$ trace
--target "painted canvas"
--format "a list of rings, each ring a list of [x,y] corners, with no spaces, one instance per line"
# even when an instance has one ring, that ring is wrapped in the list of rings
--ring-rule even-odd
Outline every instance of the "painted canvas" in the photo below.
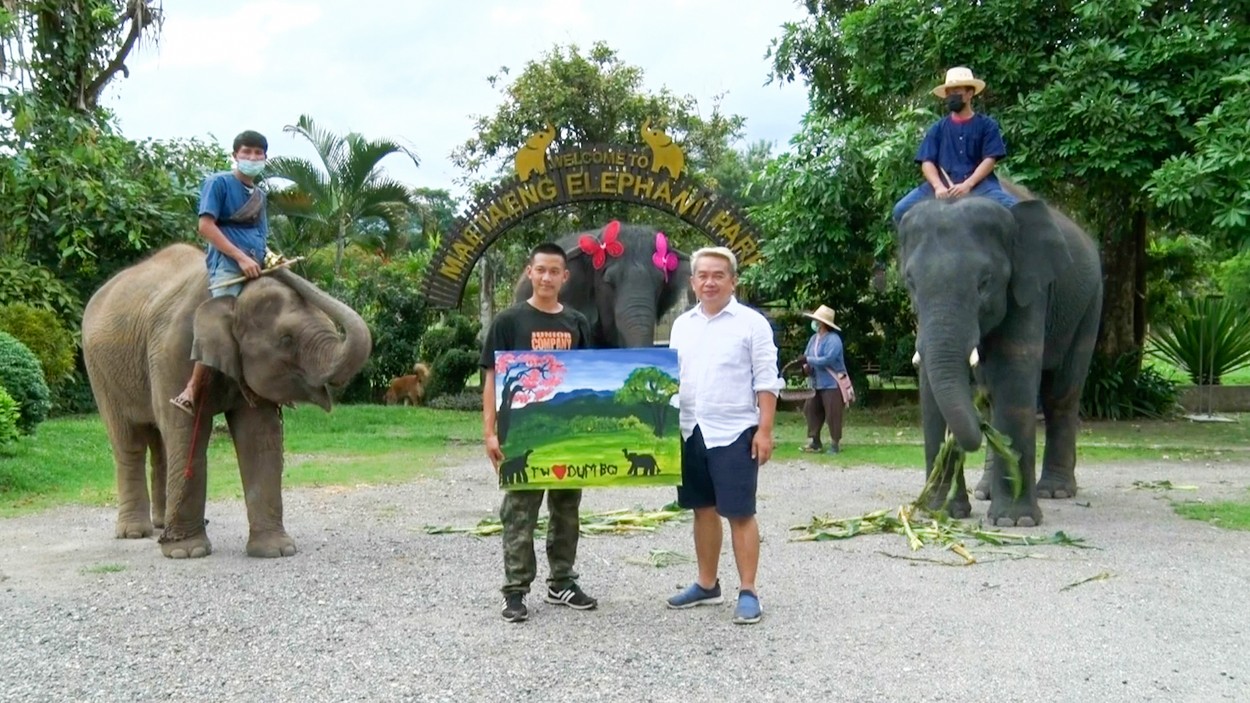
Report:
[[[505,459],[500,468],[500,487],[507,490],[655,485],[675,486],[681,483],[677,355],[674,349],[645,348],[526,352],[495,352],[497,429]]]

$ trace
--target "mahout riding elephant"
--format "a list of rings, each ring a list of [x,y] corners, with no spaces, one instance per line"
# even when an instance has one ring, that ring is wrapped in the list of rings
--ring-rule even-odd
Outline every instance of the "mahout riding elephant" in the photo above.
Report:
[[[556,240],[567,251],[570,276],[559,295],[560,301],[583,313],[590,323],[593,333],[592,348],[650,347],[654,345],[655,327],[660,318],[689,291],[690,264],[688,255],[671,248],[667,236],[651,226],[626,225],[613,221],[598,230],[574,233]],[[527,300],[532,294],[532,285],[522,276],[515,291],[515,301]]]
[[[358,314],[291,271],[279,270],[247,283],[238,297],[210,298],[203,250],[177,243],[116,274],[93,295],[85,309],[82,331],[84,357],[92,388],[112,445],[116,467],[119,505],[116,537],[143,539],[162,527],[161,548],[166,557],[206,557],[212,549],[205,527],[206,447],[215,414],[224,412],[238,457],[250,529],[246,551],[249,556],[272,557],[295,555],[296,545],[284,530],[281,484],[284,463],[282,406],[308,401],[330,411],[332,390],[346,385],[368,360],[372,344],[368,327]],[[168,401],[183,388],[192,370],[193,357],[215,370],[202,388],[191,416]],[[144,478],[144,456],[151,457],[151,501]]]
[[[1097,336],[1102,300],[1102,277],[1098,250],[1088,234],[1060,212],[1021,190],[1012,191],[1025,199],[1010,209],[983,197],[926,200],[911,209],[899,224],[899,264],[918,322],[917,349],[920,359],[920,391],[927,477],[934,469],[934,461],[948,428],[965,452],[976,451],[981,445],[982,433],[970,386],[970,364],[977,367],[976,376],[991,398],[991,425],[1006,435],[1020,456],[1021,485],[1017,497],[1004,462],[995,454],[976,490],[978,499],[990,498],[989,521],[1000,526],[1041,524],[1042,516],[1037,497],[1062,498],[1076,495],[1075,452],[1080,398]],[[939,504],[955,479],[957,496],[948,508],[955,517],[968,517],[971,509],[962,473],[944,477],[931,499]],[[1041,477],[1035,482],[1037,404],[1039,390],[1045,419],[1046,443]]]

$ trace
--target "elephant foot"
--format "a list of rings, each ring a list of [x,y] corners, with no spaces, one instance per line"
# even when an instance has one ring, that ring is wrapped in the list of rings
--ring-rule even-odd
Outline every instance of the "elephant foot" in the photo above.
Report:
[[[1042,521],[1042,512],[1038,506],[1025,503],[1011,503],[1004,501],[1004,505],[992,503],[987,513],[987,520],[997,527],[1032,527],[1040,525]]]
[[[940,513],[944,512],[954,519],[963,519],[971,516],[971,505],[965,490],[962,494],[958,494],[947,503],[946,500],[951,486],[937,486],[928,497],[925,508],[932,513]]]
[[[165,557],[175,559],[198,558],[205,557],[212,553],[212,546],[205,529],[206,521],[201,520],[196,527],[190,530],[183,528],[172,529],[167,525],[158,541]]]
[[[1074,498],[1077,494],[1077,487],[1075,479],[1043,472],[1043,475],[1037,484],[1037,494],[1039,498],[1054,499]]]
[[[115,535],[119,539],[140,539],[148,537],[154,534],[154,526],[152,522],[146,519],[125,519],[119,518],[116,524]]]
[[[989,471],[984,471],[974,490],[974,497],[978,500],[982,501],[991,499],[991,476]]]
[[[251,557],[268,558],[286,557],[293,556],[298,552],[293,540],[282,530],[270,532],[252,533],[249,538],[246,549],[247,555]]]
[[[161,546],[162,552],[165,557],[174,559],[201,558],[205,557],[212,553],[212,544],[205,534],[180,540],[162,541]]]

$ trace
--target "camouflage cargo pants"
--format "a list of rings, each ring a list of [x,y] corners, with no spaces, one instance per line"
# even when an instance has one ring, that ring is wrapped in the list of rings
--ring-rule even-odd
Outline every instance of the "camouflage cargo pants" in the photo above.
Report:
[[[579,534],[579,509],[582,490],[519,490],[505,492],[500,510],[503,533],[505,584],[501,590],[505,593],[515,592],[528,593],[537,572],[536,558],[534,548],[534,533],[544,493],[547,497],[549,520],[546,542],[546,550],[549,566],[548,585],[558,591],[576,582],[578,575],[574,570]]]

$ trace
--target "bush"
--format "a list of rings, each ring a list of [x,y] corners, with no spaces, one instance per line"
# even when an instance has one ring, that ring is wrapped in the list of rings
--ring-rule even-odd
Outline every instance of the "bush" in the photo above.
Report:
[[[432,399],[444,395],[454,395],[462,392],[469,377],[480,369],[480,352],[472,349],[453,349],[445,352],[435,360],[431,367],[430,380],[426,388],[426,397]]]
[[[14,443],[19,436],[18,424],[20,417],[20,412],[18,404],[4,388],[0,385],[0,449]]]
[[[476,320],[457,313],[451,313],[442,320],[427,329],[421,338],[418,351],[420,358],[430,363],[431,378],[427,388],[427,397],[432,399],[444,394],[457,394],[463,391],[467,379],[479,369],[480,349],[477,339],[481,324]]]
[[[1153,348],[1151,354],[1171,363],[1184,371],[1196,385],[1219,385],[1221,376],[1250,365],[1250,317],[1245,316],[1238,304],[1228,298],[1190,298],[1183,303],[1171,324],[1152,333]]]
[[[54,313],[59,319],[67,321],[71,327],[76,327],[81,320],[82,306],[76,294],[48,269],[13,257],[0,257],[0,305],[22,303]]]
[[[6,305],[0,305],[0,331],[7,332],[15,337],[34,353],[42,368],[45,381],[50,387],[65,380],[73,373],[77,346],[72,335],[52,311],[45,309],[39,309],[25,303],[11,303]]]
[[[42,370],[35,355],[13,336],[4,332],[0,332],[0,384],[19,405],[20,417],[17,424],[19,430],[26,434],[32,433],[37,425],[46,419],[50,408],[50,395],[48,387],[44,380]]]
[[[481,326],[478,320],[456,313],[451,313],[443,320],[429,327],[422,336],[419,347],[419,357],[430,362],[435,361],[446,352],[457,349],[480,349],[477,338]]]
[[[51,398],[52,408],[49,416],[55,417],[86,414],[96,412],[97,408],[93,392],[88,379],[84,371],[76,371],[66,380],[51,388]]]
[[[482,412],[482,395],[478,392],[465,390],[457,394],[446,394],[430,400],[427,404],[430,409]]]
[[[1141,352],[1131,352],[1109,361],[1095,353],[1083,391],[1081,402],[1081,412],[1084,417],[1113,420],[1120,420],[1142,417],[1160,418],[1168,416],[1175,412],[1179,393],[1174,383],[1153,368],[1140,368]]]
[[[369,326],[374,346],[369,361],[342,393],[342,400],[349,402],[374,402],[380,400],[393,378],[411,373],[417,358],[416,351],[429,319],[424,299],[416,283],[422,274],[419,268],[420,259],[413,257],[400,257],[387,261],[352,248],[345,259],[342,280],[336,284],[331,266],[324,261],[328,256],[332,261],[332,253],[317,252],[311,257],[308,278],[358,312]]]

